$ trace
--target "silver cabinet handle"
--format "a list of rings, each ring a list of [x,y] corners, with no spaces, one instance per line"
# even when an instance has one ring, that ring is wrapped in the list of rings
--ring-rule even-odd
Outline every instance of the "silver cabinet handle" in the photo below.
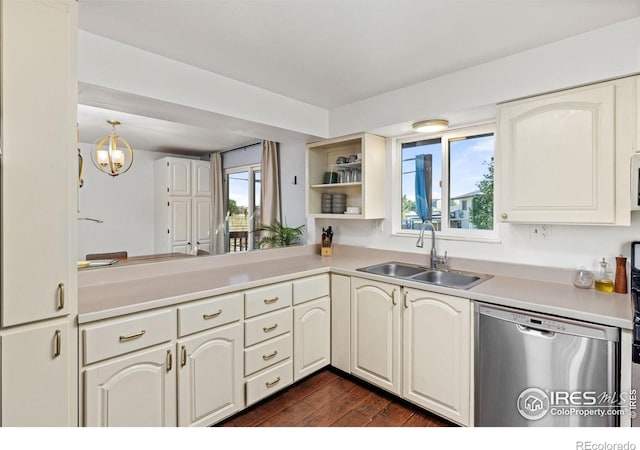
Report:
[[[139,338],[145,334],[147,330],[141,330],[139,332],[124,336],[119,336],[119,340],[120,342],[124,342],[138,338]]]
[[[269,388],[273,387],[281,381],[281,378],[279,377],[277,377],[274,381],[270,382],[265,382],[266,387]]]
[[[172,352],[171,350],[167,350],[167,367],[166,371],[169,372],[172,370],[172,365],[173,361]]]
[[[397,304],[395,297],[396,291],[396,289],[393,289],[392,294],[392,302],[393,306],[396,306]]]
[[[269,355],[263,355],[262,357],[264,361],[267,361],[273,359],[278,353],[277,349],[276,351]]]
[[[407,291],[405,289],[403,292],[403,300],[405,309],[408,309],[407,295]]]
[[[55,331],[54,346],[54,351],[53,356],[58,358],[61,354],[62,345],[61,338],[62,333],[60,329]]]
[[[64,308],[65,304],[65,290],[64,283],[59,283],[58,288],[58,310],[62,310]]]
[[[181,348],[181,367],[183,367],[186,365],[187,361],[187,353],[186,346],[182,345]]]
[[[275,323],[275,324],[269,327],[263,327],[263,330],[265,333],[270,332],[274,330],[278,327],[278,323]]]
[[[207,320],[210,319],[214,318],[218,316],[222,313],[222,309],[219,309],[217,312],[208,314],[203,314],[203,319]]]
[[[269,299],[264,299],[264,303],[267,304],[272,304],[278,301],[279,299],[279,297],[277,296]]]

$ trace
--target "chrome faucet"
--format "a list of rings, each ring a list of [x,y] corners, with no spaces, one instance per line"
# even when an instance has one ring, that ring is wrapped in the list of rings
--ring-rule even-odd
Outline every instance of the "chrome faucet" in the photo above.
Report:
[[[432,243],[431,247],[429,268],[432,270],[436,270],[438,264],[447,264],[447,254],[446,250],[444,256],[438,256],[435,245],[435,229],[432,222],[426,220],[422,222],[422,226],[420,230],[420,234],[416,243],[416,247],[423,247],[424,236],[424,232],[427,225],[429,225],[431,232],[431,239]]]

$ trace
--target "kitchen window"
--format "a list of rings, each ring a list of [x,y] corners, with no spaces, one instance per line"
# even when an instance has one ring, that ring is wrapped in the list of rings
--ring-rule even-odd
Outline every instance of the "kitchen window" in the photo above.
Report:
[[[468,238],[493,239],[497,237],[493,203],[494,181],[494,125],[487,125],[459,129],[427,136],[414,136],[397,140],[396,156],[400,174],[399,190],[400,200],[394,208],[394,229],[396,233],[409,234],[418,233],[424,219],[429,220],[441,236]]]

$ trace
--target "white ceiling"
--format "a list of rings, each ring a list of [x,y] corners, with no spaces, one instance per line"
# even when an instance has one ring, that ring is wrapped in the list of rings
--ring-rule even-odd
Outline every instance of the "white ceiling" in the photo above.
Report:
[[[329,109],[533,48],[640,15],[640,0],[466,0],[241,0],[139,1],[80,0],[80,29],[118,41],[286,96]],[[165,142],[173,135],[184,144],[186,136],[193,136],[194,148],[210,138],[243,144],[256,138],[237,133],[226,137],[224,130],[196,133],[169,127]],[[146,132],[161,133],[166,124],[153,125],[146,121]],[[82,125],[86,111],[80,109],[78,122]],[[93,119],[100,115],[97,111],[91,110]]]

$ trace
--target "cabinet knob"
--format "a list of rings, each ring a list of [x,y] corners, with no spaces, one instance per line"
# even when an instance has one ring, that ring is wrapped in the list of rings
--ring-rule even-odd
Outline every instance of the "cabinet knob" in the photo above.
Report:
[[[507,220],[508,219],[508,215],[506,213],[502,213],[501,215],[501,219],[503,220]]]

